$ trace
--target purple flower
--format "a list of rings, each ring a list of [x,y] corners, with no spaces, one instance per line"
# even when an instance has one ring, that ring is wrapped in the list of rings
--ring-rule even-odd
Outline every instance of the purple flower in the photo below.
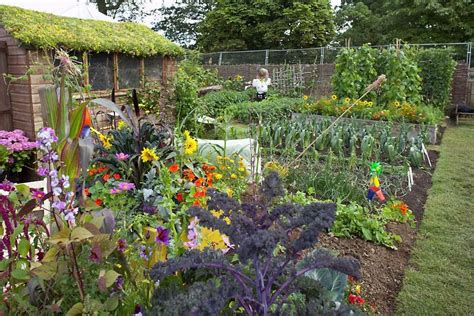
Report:
[[[102,253],[99,243],[98,245],[97,243],[92,246],[89,258],[92,262],[98,263],[101,261]]]
[[[143,204],[143,210],[144,212],[152,215],[156,213],[156,207],[152,205],[145,204],[144,206]]]
[[[121,192],[119,189],[113,188],[111,188],[109,193],[112,194],[117,194]]]
[[[119,239],[117,242],[117,249],[120,253],[124,253],[125,250],[127,246],[127,243],[125,239]]]
[[[37,134],[37,142],[40,147],[49,147],[54,143],[58,141],[58,139],[53,129],[49,127],[45,127],[40,130]]]
[[[146,246],[141,246],[140,253],[140,257],[145,260],[148,260],[149,258],[149,253],[150,251],[148,247]]]
[[[114,283],[114,286],[112,290],[114,292],[121,291],[123,289],[124,279],[122,276],[118,276]]]
[[[115,156],[118,160],[122,161],[127,160],[130,156],[130,155],[123,153],[116,153]]]
[[[163,244],[166,246],[170,245],[169,244],[169,231],[165,228],[161,226],[159,226],[155,229],[157,230],[156,242],[159,244]]]
[[[119,182],[117,185],[118,189],[123,191],[127,191],[131,190],[135,188],[135,184],[127,182]]]
[[[63,211],[66,207],[66,203],[63,201],[57,201],[52,203],[53,208],[55,208],[59,210],[59,211]]]
[[[44,177],[48,175],[49,171],[49,169],[44,167],[39,167],[37,173],[39,176]]]
[[[187,248],[192,249],[196,248],[198,245],[198,232],[197,228],[198,220],[197,218],[194,218],[190,223],[188,226],[188,232],[187,236],[188,242],[185,242],[184,244]]]
[[[30,189],[30,190],[32,194],[32,195],[35,199],[40,200],[45,196],[45,193],[41,190],[33,188]]]

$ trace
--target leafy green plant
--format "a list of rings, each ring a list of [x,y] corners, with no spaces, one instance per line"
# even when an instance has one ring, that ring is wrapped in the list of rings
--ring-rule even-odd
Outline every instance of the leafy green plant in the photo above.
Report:
[[[449,105],[451,86],[456,65],[456,63],[452,57],[453,53],[450,49],[436,49],[420,49],[417,53],[416,57],[417,63],[421,70],[422,86],[422,92],[424,101],[433,105],[443,110]]]
[[[338,203],[335,222],[331,228],[331,231],[335,236],[344,237],[358,236],[366,240],[381,244],[391,248],[395,248],[395,241],[400,241],[400,237],[386,231],[385,227],[386,219],[382,219],[376,214],[371,214],[368,209],[353,202],[347,205]]]

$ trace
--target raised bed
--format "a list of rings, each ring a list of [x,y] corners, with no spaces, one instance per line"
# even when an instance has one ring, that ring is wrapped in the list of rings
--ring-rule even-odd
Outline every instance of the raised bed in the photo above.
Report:
[[[427,125],[407,123],[406,124],[411,127],[410,136],[416,138],[424,128],[426,128],[429,144],[437,144],[438,125]],[[343,122],[357,122],[363,125],[369,125],[389,123],[393,124],[394,128],[394,132],[398,131],[401,124],[397,122],[380,121],[363,119],[351,118],[342,118],[338,121]],[[304,118],[311,120],[321,121],[328,120],[334,121],[338,117],[331,116],[327,116],[312,114],[292,113],[292,119],[294,120]]]

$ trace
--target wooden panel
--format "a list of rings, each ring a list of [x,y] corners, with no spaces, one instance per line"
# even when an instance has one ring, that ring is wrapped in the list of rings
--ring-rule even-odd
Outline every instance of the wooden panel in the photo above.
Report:
[[[7,86],[4,80],[0,80],[0,129],[9,130],[13,129],[13,123],[11,109],[10,100],[8,95]],[[0,74],[7,73],[8,69],[7,47],[6,42],[0,42]]]
[[[17,102],[21,103],[25,103],[29,104],[32,100],[33,102],[34,103],[38,103],[41,101],[40,100],[39,96],[35,96],[31,97],[29,93],[25,94],[19,93],[13,93],[10,88],[9,92],[11,103],[13,104]]]
[[[11,65],[26,65],[27,63],[27,59],[25,55],[20,55],[16,56],[8,56],[8,64]]]

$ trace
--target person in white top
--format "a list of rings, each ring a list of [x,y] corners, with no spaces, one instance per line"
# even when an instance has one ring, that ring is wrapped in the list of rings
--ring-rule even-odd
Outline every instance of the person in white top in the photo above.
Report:
[[[271,80],[269,76],[268,70],[264,68],[260,68],[258,71],[257,78],[252,81],[252,87],[255,87],[257,92],[256,97],[257,101],[261,101],[261,100],[265,99],[267,91],[268,91],[268,86],[271,85]]]

